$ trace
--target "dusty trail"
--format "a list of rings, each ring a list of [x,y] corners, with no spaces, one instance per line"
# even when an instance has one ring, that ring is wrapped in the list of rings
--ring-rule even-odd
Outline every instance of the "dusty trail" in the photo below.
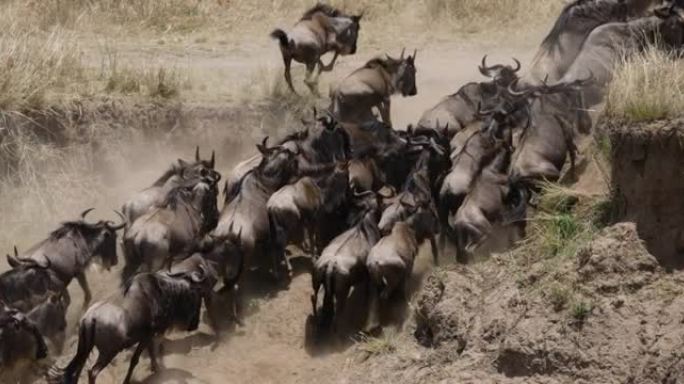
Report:
[[[288,289],[254,301],[255,309],[245,321],[245,327],[231,333],[221,345],[214,346],[208,329],[203,325],[198,333],[173,335],[165,345],[164,370],[157,375],[150,375],[148,359],[143,357],[134,377],[141,383],[333,383],[344,382],[345,371],[353,362],[353,357],[344,352],[312,357],[304,350],[304,326],[306,317],[310,312],[310,276],[302,273],[292,281]],[[225,47],[209,50],[192,47],[186,49],[170,47],[119,47],[123,60],[147,64],[151,60],[166,60],[187,68],[191,83],[199,85],[183,93],[183,102],[189,105],[226,107],[236,101],[236,92],[249,88],[249,75],[264,67],[271,74],[280,75],[281,59],[274,43],[266,42],[260,45]],[[415,123],[423,112],[444,96],[455,92],[464,82],[483,79],[476,69],[483,55],[489,54],[489,63],[509,62],[513,56],[525,64],[531,58],[532,49],[528,47],[500,47],[459,43],[435,43],[418,49],[418,96],[411,98],[394,97],[392,111],[395,126],[402,129],[409,123]],[[232,132],[222,131],[187,139],[167,150],[142,146],[137,153],[140,157],[124,160],[120,171],[109,175],[106,182],[120,193],[116,201],[111,201],[110,208],[118,207],[127,195],[148,185],[173,159],[191,154],[196,144],[212,147],[232,136]],[[366,47],[353,57],[344,58],[334,72],[325,78],[320,92],[326,95],[329,82],[342,77],[381,50]],[[118,283],[118,270],[110,272],[89,271],[95,301],[106,297]],[[130,351],[120,355],[100,376],[98,382],[104,384],[120,382],[128,365]],[[81,290],[71,286],[74,301],[69,316],[71,335],[80,313]],[[76,338],[71,336],[58,362],[62,367],[74,353]],[[220,149],[216,147],[221,174],[226,175],[231,169]],[[253,142],[245,142],[242,148],[228,155],[235,160],[237,152],[246,153],[253,151]],[[295,85],[303,87],[301,71],[295,74]],[[396,56],[400,48],[386,50]],[[92,355],[88,367],[95,360]],[[0,265],[5,270],[4,259]]]

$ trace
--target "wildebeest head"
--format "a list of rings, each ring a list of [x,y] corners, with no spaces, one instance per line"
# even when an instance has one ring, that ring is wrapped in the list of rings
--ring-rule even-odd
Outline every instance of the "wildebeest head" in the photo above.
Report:
[[[389,59],[395,67],[396,66],[393,77],[394,88],[404,96],[414,96],[417,94],[416,79],[416,71],[415,60],[417,53],[415,49],[413,55],[405,56],[405,50],[403,50],[399,59]]]
[[[126,220],[122,214],[116,211],[114,212],[123,220],[119,224],[106,220],[101,220],[94,223],[85,222],[86,215],[94,209],[91,208],[81,213],[79,220],[62,223],[61,226],[50,234],[50,240],[55,240],[67,237],[72,237],[75,243],[83,242],[86,247],[83,257],[90,257],[97,258],[105,269],[109,269],[113,266],[117,265],[118,261],[116,249],[117,237],[117,231],[124,228],[126,224]]]
[[[314,114],[315,124],[313,134],[311,138],[311,146],[317,153],[319,157],[327,162],[333,161],[333,159],[342,160],[349,158],[351,150],[350,138],[348,133],[334,116],[326,109],[320,114],[314,108]]]
[[[356,53],[357,49],[357,43],[360,30],[360,21],[364,13],[358,15],[346,16],[334,18],[336,22],[332,22],[336,31],[336,43],[339,53],[343,55],[352,55]]]
[[[298,166],[297,156],[298,152],[293,151],[283,146],[268,147],[268,136],[264,138],[261,144],[257,144],[257,148],[262,155],[262,160],[256,170],[273,184],[279,187],[289,182],[291,178],[297,174]]]
[[[684,5],[674,1],[671,4],[663,6],[654,10],[654,14],[662,20],[662,25],[660,28],[660,32],[662,41],[669,49],[680,50],[684,44]]]
[[[501,100],[494,108],[487,110],[483,110],[478,105],[478,116],[483,119],[481,131],[490,139],[497,143],[502,143],[507,146],[512,146],[512,134],[514,129],[518,127],[523,127],[529,123],[529,106],[527,98],[519,98],[514,100]]]
[[[411,202],[405,199],[401,199],[400,203],[405,210],[404,215],[406,219],[413,228],[418,239],[423,239],[439,232],[439,218],[435,207],[429,195],[428,197],[420,197]]]
[[[205,160],[201,159],[199,146],[196,146],[195,157],[194,162],[187,162],[181,159],[178,159],[178,166],[180,169],[180,173],[183,178],[187,180],[197,180],[209,183],[210,184],[216,184],[220,180],[221,176],[215,169],[215,153],[213,150],[210,160]]]
[[[492,79],[494,83],[502,87],[506,87],[518,79],[517,73],[521,68],[521,64],[517,59],[513,58],[516,66],[514,67],[506,65],[497,64],[491,66],[487,66],[486,61],[487,55],[485,55],[482,60],[481,64],[478,68],[481,74]]]

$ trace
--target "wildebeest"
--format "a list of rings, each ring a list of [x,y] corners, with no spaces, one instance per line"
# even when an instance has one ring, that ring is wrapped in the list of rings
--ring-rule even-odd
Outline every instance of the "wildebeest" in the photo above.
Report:
[[[335,169],[317,178],[303,177],[295,183],[286,186],[277,191],[269,198],[267,205],[271,234],[274,240],[273,248],[276,260],[285,260],[285,247],[289,244],[297,244],[302,246],[307,239],[312,260],[317,257],[318,233],[321,226],[331,225],[321,220],[342,206],[347,198],[347,194],[349,174],[347,161],[336,164]],[[291,266],[287,262],[288,269],[291,273]]]
[[[655,16],[641,18],[627,22],[618,22],[606,24],[597,28],[590,34],[577,57],[560,81],[561,83],[574,81],[584,78],[591,74],[594,81],[582,90],[583,100],[588,107],[598,104],[602,101],[605,91],[613,76],[613,72],[620,62],[634,54],[643,51],[646,47],[655,45],[662,49],[676,52],[682,48],[684,41],[684,10],[675,3],[654,9]]]
[[[45,358],[48,352],[47,345],[43,336],[35,323],[20,311],[2,304],[0,307],[0,369],[7,369],[21,360],[35,360]]]
[[[304,121],[305,129],[286,136],[277,145],[299,153],[298,160],[300,168],[314,168],[320,165],[333,164],[335,159],[341,161],[346,159],[350,156],[351,146],[349,135],[346,131],[328,111],[319,112],[314,108],[314,122]],[[225,187],[225,204],[229,203],[239,190],[239,186],[242,178],[261,163],[262,155],[259,153],[240,163],[236,166],[226,180]]]
[[[180,159],[175,163],[158,179],[149,187],[139,192],[123,205],[122,211],[128,223],[132,224],[136,219],[144,214],[152,208],[164,202],[165,198],[169,191],[183,184],[204,181],[210,183],[217,183],[221,176],[214,170],[215,162],[215,155],[213,151],[210,160],[203,160],[200,158],[199,147],[197,147],[195,153],[195,162],[190,162]]]
[[[265,265],[270,248],[270,243],[273,239],[270,229],[267,207],[267,202],[273,193],[293,181],[298,174],[298,153],[283,146],[276,146],[269,148],[265,137],[263,143],[256,145],[262,156],[260,164],[244,176],[239,185],[235,196],[226,204],[221,212],[219,222],[212,235],[219,238],[241,238],[239,248],[243,256],[245,265],[249,267],[258,266],[265,268],[272,267],[274,276],[278,277],[282,266],[275,264],[281,260],[271,260],[273,264]]]
[[[530,96],[529,121],[521,136],[513,156],[510,173],[512,180],[528,185],[544,180],[557,181],[569,154],[571,162],[571,169],[574,169],[576,148],[574,143],[576,132],[588,133],[591,127],[591,121],[582,103],[582,99],[578,94],[580,88],[591,82],[590,78],[568,83],[558,83],[552,86],[545,85],[529,88],[521,94],[531,95],[538,92],[536,96]]]
[[[291,71],[291,64],[292,60],[305,64],[307,71],[305,83],[313,93],[317,93],[317,77],[324,71],[331,71],[339,55],[352,55],[356,53],[358,37],[362,15],[348,15],[328,5],[319,3],[307,11],[288,33],[276,28],[271,34],[271,38],[278,39],[285,67],[284,74],[287,83],[292,92],[296,93],[292,84]],[[328,65],[324,65],[320,57],[328,52],[334,52],[334,57]],[[315,68],[318,67],[316,78],[312,78]]]
[[[359,209],[354,225],[331,241],[322,252],[320,258],[316,261],[312,275],[313,295],[312,294],[313,316],[321,330],[331,325],[331,321],[335,321],[335,330],[343,335],[345,330],[340,320],[346,305],[347,300],[353,287],[364,287],[367,283],[367,277],[366,260],[368,253],[381,237],[377,224],[379,219],[380,209],[379,195],[371,191],[360,193],[354,192],[355,203]],[[322,309],[318,310],[318,295],[322,286],[324,290],[324,295]]]
[[[395,224],[400,221],[405,220],[417,205],[428,207],[437,218],[437,213],[433,199],[434,195],[432,191],[429,168],[430,157],[432,156],[430,147],[426,146],[423,150],[407,179],[400,194],[395,197],[394,201],[387,206],[382,213],[378,226],[382,235],[386,235],[390,234]],[[434,236],[439,230],[435,227],[429,237],[431,244],[435,265],[438,265],[438,252]]]
[[[99,373],[122,351],[136,345],[124,383],[129,383],[134,369],[138,363],[141,354],[144,350],[148,351],[152,364],[152,371],[160,369],[154,344],[155,338],[172,329],[180,329],[188,332],[197,329],[200,319],[200,312],[204,294],[207,285],[211,286],[210,276],[201,266],[198,270],[184,271],[176,273],[162,272],[138,274],[126,282],[121,291],[107,299],[93,304],[80,319],[78,345],[76,354],[65,369],[52,372],[53,380],[64,384],[77,383],[81,372],[93,348],[97,348],[99,354],[97,360],[88,373],[89,383],[94,384]]]
[[[370,278],[371,288],[370,324],[368,329],[373,329],[379,319],[380,301],[384,302],[388,300],[394,292],[399,291],[407,298],[407,284],[413,269],[414,260],[422,243],[427,239],[432,239],[438,230],[438,218],[431,198],[429,197],[411,203],[403,199],[399,201],[405,208],[401,220],[394,224],[390,233],[386,235],[375,244],[370,251],[366,262]]]
[[[140,217],[128,228],[123,238],[123,247],[126,264],[122,273],[122,282],[126,282],[142,266],[146,272],[154,272],[171,263],[175,259],[181,259],[190,255],[204,235],[210,231],[218,220],[217,191],[215,184],[211,185],[202,182],[178,186],[168,193],[164,202]]]
[[[459,208],[454,215],[449,215],[449,225],[456,237],[457,250],[456,259],[461,262],[466,262],[469,254],[484,242],[491,233],[495,224],[509,224],[508,221],[514,222],[519,230],[519,237],[523,237],[524,223],[521,217],[515,216],[513,212],[520,212],[520,206],[524,207],[527,201],[519,198],[519,193],[510,182],[506,172],[510,161],[510,149],[502,148],[491,162],[482,168],[480,173],[476,177],[472,187]]]
[[[416,68],[415,64],[416,52],[406,58],[403,50],[399,59],[388,56],[375,58],[369,61],[362,67],[354,71],[339,83],[331,92],[332,105],[329,110],[343,123],[362,123],[374,120],[373,107],[377,108],[383,122],[391,126],[390,96],[397,93],[403,96],[413,96],[417,94],[416,81]]]
[[[437,130],[448,127],[450,137],[479,119],[478,112],[478,107],[489,108],[497,104],[500,98],[507,95],[505,91],[510,84],[518,79],[517,73],[521,67],[520,62],[514,58],[515,67],[498,64],[490,66],[486,64],[486,56],[484,56],[481,64],[478,68],[481,74],[493,80],[486,82],[470,82],[461,87],[455,94],[445,97],[437,105],[423,113],[417,125],[419,127]]]
[[[63,223],[44,240],[30,248],[21,255],[8,256],[8,261],[14,269],[0,275],[0,298],[12,306],[17,306],[17,303],[29,299],[34,294],[43,295],[49,291],[58,292],[67,287],[75,277],[84,292],[84,308],[91,301],[91,294],[85,274],[86,269],[95,258],[107,269],[117,264],[116,242],[117,236],[116,231],[121,229],[126,225],[125,221],[117,225],[110,221],[86,222],[85,217],[93,209],[88,209],[82,213],[79,220]],[[33,307],[28,307],[21,310],[29,310]]]
[[[520,82],[524,85],[539,85],[545,79],[551,82],[555,82],[561,79],[573,63],[584,46],[586,39],[594,29],[604,24],[614,22],[626,22],[629,18],[642,16],[649,7],[657,2],[657,0],[575,0],[565,6],[548,34],[543,41],[531,64],[529,71]]]

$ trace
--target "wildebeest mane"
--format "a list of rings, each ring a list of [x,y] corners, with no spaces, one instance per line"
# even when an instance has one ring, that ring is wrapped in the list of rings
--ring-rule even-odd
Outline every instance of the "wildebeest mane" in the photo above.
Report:
[[[160,207],[165,208],[176,209],[179,202],[186,202],[190,195],[190,193],[187,186],[182,185],[172,189],[166,196],[164,200],[160,205]]]
[[[82,236],[89,233],[96,231],[96,230],[92,225],[82,221],[69,221],[61,223],[60,227],[53,231],[49,235],[48,240],[57,240],[63,238],[71,233],[75,232]]]
[[[320,2],[315,5],[306,11],[302,16],[300,20],[308,20],[312,19],[313,15],[317,13],[322,13],[329,17],[336,17],[347,16],[343,12],[327,4],[321,3]]]
[[[153,186],[158,187],[162,186],[172,177],[179,174],[179,167],[178,167],[174,164],[159,177],[152,185]]]

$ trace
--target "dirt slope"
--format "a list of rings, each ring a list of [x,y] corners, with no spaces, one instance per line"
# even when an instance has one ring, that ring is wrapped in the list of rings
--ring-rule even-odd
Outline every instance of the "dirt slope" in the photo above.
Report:
[[[649,254],[639,238],[634,224],[626,223],[606,228],[586,247],[554,269],[546,268],[543,261],[527,266],[503,256],[473,268],[455,268],[430,276],[424,292],[418,299],[416,335],[428,348],[410,344],[399,348],[399,352],[369,359],[353,377],[352,382],[383,383],[620,383],[682,383],[684,364],[681,350],[684,346],[682,285],[684,273],[666,274],[653,256]],[[574,296],[560,307],[558,295],[548,283],[549,276],[560,288],[572,291]]]

